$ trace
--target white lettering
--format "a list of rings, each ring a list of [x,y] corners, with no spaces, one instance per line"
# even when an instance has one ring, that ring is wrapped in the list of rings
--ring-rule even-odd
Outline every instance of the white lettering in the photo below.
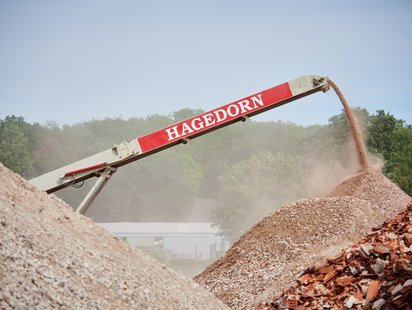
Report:
[[[192,133],[194,131],[185,121],[182,126],[181,136],[182,134],[182,136],[188,134]]]
[[[204,128],[204,124],[199,117],[197,117],[193,119],[191,123],[192,128],[197,131],[198,130],[199,130]]]
[[[170,141],[174,139],[179,138],[180,136],[177,129],[177,126],[174,126],[165,130],[167,132],[168,136],[168,141]]]
[[[207,113],[198,117],[193,118],[189,124],[184,121],[181,125],[181,131],[179,134],[178,126],[180,125],[176,125],[165,130],[168,135],[168,141],[170,141],[203,129],[219,123],[224,121],[229,117],[236,117],[242,114],[255,110],[264,105],[262,97],[262,94],[257,94],[259,95],[254,96],[249,99],[245,99],[240,101],[218,109],[212,112]]]
[[[259,95],[251,97],[251,99],[254,104],[254,109],[256,109],[258,107],[257,104],[260,104],[258,105],[263,106],[264,104],[262,98],[262,94],[259,94]]]
[[[208,113],[202,116],[203,120],[204,118],[205,123],[205,127],[208,127],[214,124],[215,124],[216,120],[216,119],[213,118],[213,114],[212,113]]]
[[[250,111],[254,109],[248,105],[250,104],[249,100],[241,100],[243,101],[239,101],[238,104],[239,105],[241,109],[241,113],[247,113],[245,112]]]
[[[227,114],[225,110],[221,109],[219,109],[213,112],[215,114],[216,118],[216,122],[218,123],[226,119],[227,118]]]
[[[228,106],[227,110],[227,114],[232,117],[237,116],[239,113],[239,106],[234,104],[232,104]],[[230,111],[234,109],[234,112]]]

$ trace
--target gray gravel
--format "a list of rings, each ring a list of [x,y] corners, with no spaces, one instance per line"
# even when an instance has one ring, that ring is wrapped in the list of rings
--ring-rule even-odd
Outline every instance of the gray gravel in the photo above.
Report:
[[[27,182],[0,164],[0,309],[177,309],[226,309],[222,303],[189,279],[182,278],[154,259],[119,240],[87,218],[74,212],[70,207],[60,200],[37,190]]]
[[[381,223],[390,216],[396,214],[405,207],[411,198],[402,191],[394,184],[377,171],[369,171],[352,178],[343,183],[326,198],[304,199],[284,206],[263,219],[240,238],[228,251],[223,257],[214,263],[199,275],[195,277],[195,280],[232,308],[239,309],[247,308],[280,293],[292,284],[303,271],[323,262],[325,258],[338,254],[340,250],[359,240],[370,231],[370,228]]]

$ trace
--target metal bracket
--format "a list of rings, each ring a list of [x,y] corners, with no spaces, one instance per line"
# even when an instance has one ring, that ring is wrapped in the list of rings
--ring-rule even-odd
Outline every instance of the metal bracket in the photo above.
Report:
[[[86,196],[82,201],[79,206],[75,211],[84,215],[91,204],[100,192],[104,186],[109,180],[112,174],[114,174],[117,170],[116,168],[112,167],[107,167],[104,171],[100,173],[100,175],[95,183]]]
[[[112,150],[119,158],[120,159],[126,158],[132,155],[133,155],[137,154],[141,152],[141,150],[137,142],[137,141],[134,140],[130,142],[121,142],[123,143],[113,145]]]
[[[245,115],[245,116],[240,117],[240,119],[242,122],[246,122],[249,117],[250,116]]]

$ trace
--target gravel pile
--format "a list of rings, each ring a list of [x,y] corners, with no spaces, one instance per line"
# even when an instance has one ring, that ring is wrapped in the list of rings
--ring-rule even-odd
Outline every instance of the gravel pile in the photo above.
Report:
[[[224,256],[195,278],[195,280],[232,308],[241,309],[250,307],[282,293],[282,289],[291,286],[293,281],[307,269],[322,263],[324,259],[338,253],[342,249],[359,240],[374,226],[379,224],[388,218],[388,214],[396,214],[412,199],[377,171],[370,171],[350,179],[341,185],[326,198],[301,200],[284,206],[265,218],[246,233],[232,246]]]
[[[72,211],[70,207],[60,200],[37,190],[26,181],[0,165],[0,309],[68,309],[200,309],[226,309],[223,304],[190,280],[180,277],[155,260],[115,238],[108,232],[102,229],[89,219]]]
[[[362,173],[344,182],[329,194],[328,197],[350,196],[369,201],[373,204],[378,206],[390,217],[394,216],[403,209],[409,202],[411,198],[378,170],[369,170],[368,172]]]
[[[389,309],[412,309],[412,201],[406,209],[393,218],[376,227],[360,242],[343,251],[336,257],[328,259],[326,264],[318,268],[312,268],[299,277],[296,285],[283,293],[281,298],[267,301],[259,306],[259,310],[294,309],[372,309],[380,310]]]

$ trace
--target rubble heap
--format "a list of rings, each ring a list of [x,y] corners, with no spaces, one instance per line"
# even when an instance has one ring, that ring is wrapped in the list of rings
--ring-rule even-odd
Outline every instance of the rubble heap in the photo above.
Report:
[[[398,213],[412,199],[378,171],[368,171],[346,181],[326,198],[310,199],[301,200],[282,207],[266,217],[247,232],[230,248],[224,256],[211,265],[193,280],[205,287],[217,297],[233,308],[240,309],[249,307],[282,292],[283,288],[290,286],[304,270],[322,263],[326,258],[337,254],[342,249],[358,241],[367,234],[370,228],[381,223],[391,215]]]
[[[73,211],[70,207],[60,200],[36,189],[30,184],[0,164],[0,309],[7,309],[148,309],[226,309],[223,304],[191,281],[178,276],[154,259],[126,244],[98,226],[93,221]]]
[[[280,298],[261,304],[258,309],[377,309],[412,309],[412,201],[405,210],[395,217],[374,228],[361,242],[343,251],[337,257],[328,259],[326,265],[316,268],[312,268],[306,271],[299,277],[297,285],[284,292]]]
[[[385,176],[378,170],[371,169],[366,172],[355,176],[345,181],[330,193],[326,196],[328,197],[351,196],[368,201],[373,204],[378,206],[382,210],[390,217],[394,216],[404,208],[410,201],[410,197]]]

